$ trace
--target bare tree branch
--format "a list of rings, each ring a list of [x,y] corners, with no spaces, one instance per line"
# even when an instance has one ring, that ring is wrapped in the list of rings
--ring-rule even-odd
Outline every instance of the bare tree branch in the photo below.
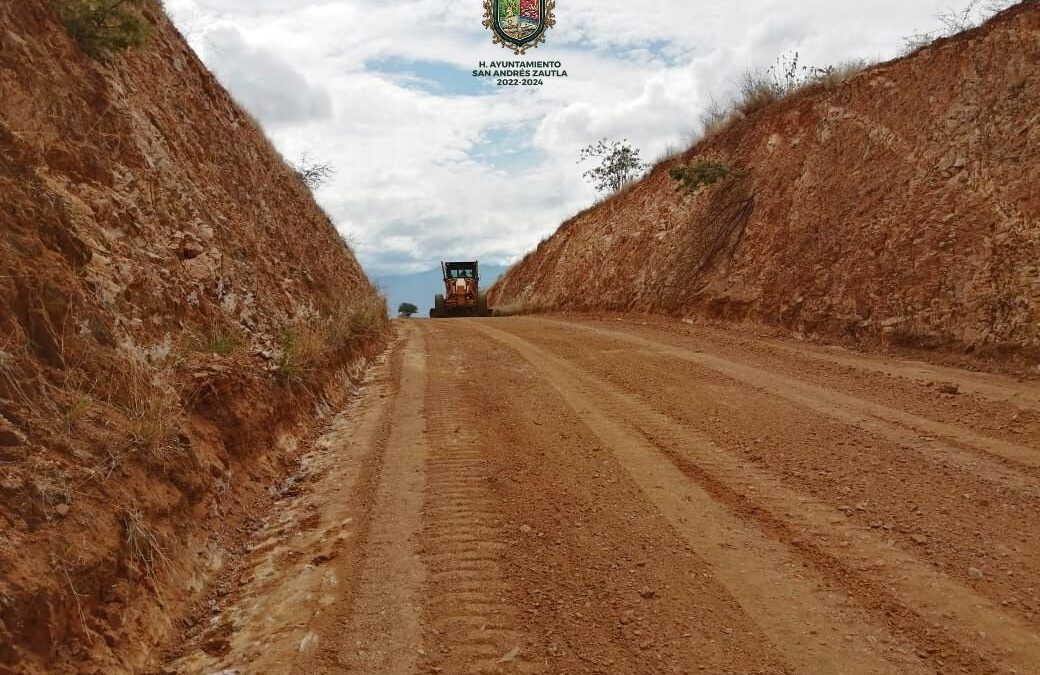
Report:
[[[290,165],[299,178],[309,189],[314,190],[320,187],[329,181],[336,171],[330,164],[311,160],[305,152],[301,157],[298,163],[290,163]]]

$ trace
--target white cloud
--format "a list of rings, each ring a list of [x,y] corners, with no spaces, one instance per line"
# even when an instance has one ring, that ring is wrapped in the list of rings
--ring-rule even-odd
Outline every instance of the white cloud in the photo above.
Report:
[[[332,99],[326,88],[308,81],[304,74],[271,48],[251,44],[245,41],[241,31],[232,25],[218,25],[205,32],[209,65],[240,102],[265,124],[275,125],[296,124],[329,118],[332,113]]]
[[[710,96],[727,99],[744,69],[768,67],[782,52],[799,51],[804,64],[824,65],[857,58],[890,58],[900,51],[903,36],[936,26],[933,16],[948,0],[808,0],[796,3],[773,0],[704,3],[677,0],[637,3],[626,0],[568,0],[557,4],[557,25],[529,59],[562,61],[570,76],[533,89],[479,88],[467,73],[480,62],[516,58],[493,44],[482,24],[482,0],[296,0],[166,0],[171,16],[229,90],[264,123],[281,152],[291,159],[306,153],[337,168],[334,180],[318,192],[319,200],[353,243],[363,264],[374,274],[432,268],[439,258],[460,256],[498,262],[517,258],[595,196],[576,164],[578,148],[601,137],[631,139],[649,160],[669,147],[684,144]]]

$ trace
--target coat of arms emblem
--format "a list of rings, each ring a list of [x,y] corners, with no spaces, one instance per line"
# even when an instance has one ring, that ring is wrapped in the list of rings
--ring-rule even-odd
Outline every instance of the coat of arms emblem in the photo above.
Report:
[[[535,47],[545,39],[545,32],[556,23],[552,13],[555,8],[555,0],[484,0],[485,10],[484,25],[493,32],[495,44],[502,44],[505,48],[513,50],[515,54],[524,54],[527,50]]]

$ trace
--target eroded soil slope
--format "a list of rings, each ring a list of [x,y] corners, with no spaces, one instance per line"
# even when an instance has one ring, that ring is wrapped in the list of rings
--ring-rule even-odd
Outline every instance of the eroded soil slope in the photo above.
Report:
[[[222,551],[269,482],[289,468],[318,398],[339,399],[381,341],[386,309],[331,223],[256,126],[208,73],[154,2],[145,13],[154,30],[146,47],[104,60],[89,59],[67,35],[48,1],[0,2],[0,579],[0,671],[111,672],[139,669],[171,627],[171,622],[220,566]]]
[[[492,289],[492,305],[525,309],[605,309],[744,319],[862,341],[1020,353],[1033,363],[1040,352],[1040,94],[1040,2],[1028,0],[1002,14],[983,27],[937,43],[906,58],[869,68],[830,90],[820,85],[758,110],[654,170],[635,186],[570,220],[515,267]],[[668,170],[704,160],[719,161],[744,174],[689,195],[678,193]]]

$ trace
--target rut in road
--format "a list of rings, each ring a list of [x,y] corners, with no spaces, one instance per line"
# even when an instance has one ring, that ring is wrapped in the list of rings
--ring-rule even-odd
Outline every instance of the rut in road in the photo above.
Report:
[[[714,573],[743,606],[799,672],[839,672],[845,667],[861,673],[929,672],[896,652],[881,655],[865,637],[884,636],[887,643],[894,641],[882,625],[871,621],[865,613],[838,593],[817,590],[819,584],[809,579],[812,572],[779,546],[731,514],[706,491],[689,481],[621,420],[628,420],[624,410],[601,408],[600,397],[581,373],[563,361],[508,333],[482,325],[478,329],[513,348],[539,369],[589,428],[595,431],[612,450],[647,495],[701,557],[709,563]],[[816,638],[832,631],[856,637],[860,644],[851,645],[839,640]]]
[[[975,673],[995,670],[994,661],[1025,673],[1040,669],[1040,637],[1032,626],[1024,625],[997,606],[878,538],[870,529],[853,527],[841,512],[786,489],[779,481],[735,457],[633,397],[589,376],[565,361],[511,334],[480,325],[482,331],[509,345],[545,372],[564,397],[585,416],[586,422],[621,444],[642,449],[632,455],[632,471],[646,471],[651,447],[659,448],[678,467],[700,483],[711,493],[708,503],[700,503],[701,510],[711,507],[711,499],[719,501],[742,517],[755,521],[764,532],[788,542],[797,541],[802,533],[812,532],[816,546],[799,543],[791,547],[834,583],[845,587],[860,602],[885,618],[905,635],[916,633],[915,639],[927,653],[941,652]],[[802,666],[813,672],[828,671],[848,656],[841,650],[831,662],[804,662]],[[768,576],[768,571],[758,570],[748,579],[734,579],[734,592],[740,594],[740,587]],[[777,630],[809,621],[806,617],[782,616],[776,619]],[[769,621],[776,603],[767,603],[751,612],[760,621]],[[975,651],[979,636],[992,636],[993,647],[985,657]],[[767,589],[758,588],[746,599],[752,603],[771,597]],[[639,439],[609,420],[625,420],[626,426],[644,436]],[[725,523],[726,515],[715,512],[708,522]],[[942,625],[950,635],[937,635],[928,627]],[[702,538],[709,523],[701,523],[694,530]],[[724,567],[737,562],[719,557],[718,565]],[[663,474],[650,480],[659,491]],[[679,487],[669,487],[667,498],[673,498]],[[800,647],[796,642],[783,635],[783,642]],[[798,594],[797,587],[784,592]]]
[[[1030,465],[993,451],[992,439],[1028,453],[1036,430],[1027,414],[1004,436],[944,418],[943,399],[919,397],[900,378],[886,402],[872,401],[838,372],[810,383],[797,375],[803,357],[769,364],[782,349],[606,322],[515,319],[400,322],[388,366],[329,434],[236,571],[215,601],[222,609],[184,644],[172,672],[307,673],[549,673],[564,675],[871,673],[1040,673],[1040,604],[1032,571],[1040,569],[1040,551],[1027,532],[1040,523]],[[1014,382],[996,377],[984,381],[991,398],[956,400],[976,418],[1030,407]],[[856,357],[878,379],[892,364]],[[942,453],[920,435],[943,431]],[[985,570],[980,578],[966,572],[972,564]],[[971,497],[972,509],[952,508]]]
[[[948,457],[974,468],[985,460],[979,456],[978,450],[1032,469],[1040,466],[1040,452],[1037,448],[988,437],[963,428],[937,422],[884,405],[864,400],[789,377],[699,351],[674,346],[632,335],[590,326],[582,326],[581,330],[619,339],[684,360],[704,365],[726,375],[833,417],[844,423],[858,425],[927,452],[920,442],[921,431],[948,439],[975,452],[945,451]],[[996,463],[988,462],[991,472],[1002,474],[1009,481],[1017,481],[1018,475],[1001,470]],[[1035,487],[1037,482],[1031,480],[1026,482],[1018,481],[1018,485],[1026,484]]]
[[[863,425],[843,424],[832,415],[758,386],[755,381],[738,380],[664,351],[645,347],[629,350],[630,340],[592,335],[580,323],[547,331],[541,320],[513,324],[512,331],[549,348],[582,370],[633,394],[687,428],[695,430],[743,460],[742,465],[765,468],[801,494],[810,495],[842,511],[844,517],[911,552],[1035,626],[1040,600],[1030,579],[1040,578],[1040,551],[1030,533],[1040,527],[1038,483],[1029,467],[990,458],[984,450],[973,450],[980,461],[954,462],[945,443],[905,428],[899,438]],[[1019,420],[1007,435],[1040,446],[1040,426],[1029,420],[1028,410],[969,396],[946,397],[927,387],[876,376],[854,384],[865,396],[944,420],[955,410],[955,421],[942,423],[955,428],[981,427],[998,432],[1010,421]],[[656,330],[643,329],[636,324],[619,329],[690,350],[725,354],[730,359],[788,371],[800,361],[789,362],[760,342],[742,340],[739,352],[713,338],[682,341]],[[858,378],[810,370],[804,376],[844,389]],[[1025,388],[1004,377],[999,386],[1014,391]],[[958,450],[970,459],[969,448]]]
[[[542,672],[538,665],[519,658],[529,641],[519,629],[524,623],[516,607],[504,600],[505,591],[498,561],[508,544],[503,539],[501,519],[495,509],[487,464],[487,423],[472,393],[472,381],[484,375],[473,371],[469,355],[439,327],[426,330],[440,348],[430,354],[431,365],[426,392],[426,423],[431,450],[426,466],[428,485],[422,532],[423,559],[429,571],[426,592],[426,669],[436,672],[499,672],[506,663],[523,672]]]
[[[426,354],[421,333],[410,326],[406,331],[400,387],[393,405],[393,421],[371,506],[372,516],[356,599],[351,608],[351,620],[337,624],[345,629],[341,634],[318,634],[326,660],[325,670],[332,672],[344,667],[349,671],[384,673],[388,675],[407,675],[414,672],[421,653],[420,594],[426,571],[419,559],[417,541],[425,482],[423,466],[428,450],[425,442],[422,400],[426,376]]]
[[[431,398],[444,402],[441,420],[451,420],[442,437],[451,474],[476,477],[457,505],[481,504],[469,519],[485,531],[490,554],[472,553],[480,562],[453,579],[468,582],[477,572],[489,581],[481,592],[496,599],[470,606],[469,585],[442,596],[432,585],[427,588],[432,618],[482,614],[477,622],[494,628],[486,654],[509,647],[498,659],[480,658],[463,622],[461,631],[431,630],[441,648],[430,652],[430,664],[450,672],[643,673],[678,672],[748,673],[787,673],[787,668],[752,622],[722,589],[623,470],[536,372],[510,350],[500,349],[460,321],[426,327],[431,363],[443,362],[447,368],[430,367]],[[434,491],[431,460],[429,502],[432,514],[451,510]],[[459,559],[449,548],[435,549],[448,568]],[[500,629],[521,626],[523,635]],[[478,545],[466,536],[466,546]]]

